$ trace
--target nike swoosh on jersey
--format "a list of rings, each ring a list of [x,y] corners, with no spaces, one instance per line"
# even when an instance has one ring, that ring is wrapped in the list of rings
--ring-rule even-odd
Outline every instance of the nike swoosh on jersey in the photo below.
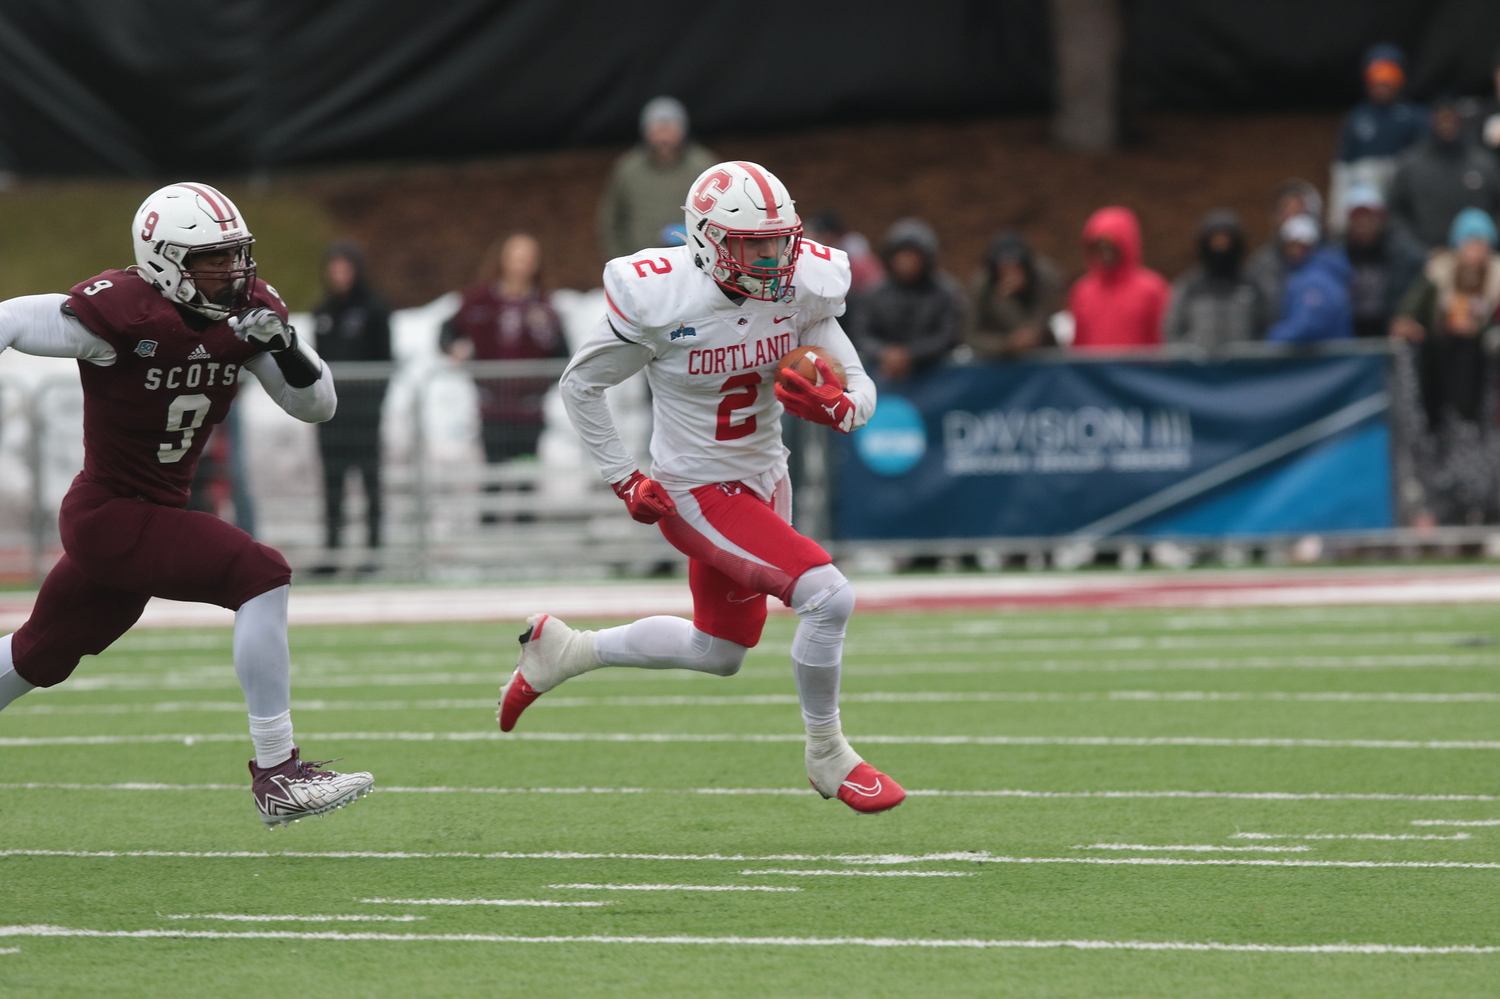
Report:
[[[796,313],[782,317],[773,317],[773,324],[779,324],[795,317]]]

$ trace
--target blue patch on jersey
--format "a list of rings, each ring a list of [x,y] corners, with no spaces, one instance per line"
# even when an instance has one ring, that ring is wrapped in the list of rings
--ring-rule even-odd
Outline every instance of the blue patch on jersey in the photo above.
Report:
[[[672,331],[669,336],[669,342],[684,338],[697,336],[696,328],[681,326],[677,329]]]
[[[142,358],[154,357],[158,346],[158,342],[153,340],[141,340],[135,349],[135,353]]]

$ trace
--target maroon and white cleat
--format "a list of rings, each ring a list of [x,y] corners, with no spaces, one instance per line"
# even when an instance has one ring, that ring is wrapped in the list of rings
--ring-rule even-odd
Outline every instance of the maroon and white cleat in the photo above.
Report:
[[[906,796],[906,791],[895,781],[862,760],[845,779],[838,789],[837,798],[856,811],[863,813],[875,813],[891,809],[902,803]]]
[[[545,692],[572,677],[601,666],[593,650],[594,632],[573,630],[556,617],[545,614],[534,614],[527,619],[528,629],[519,638],[521,648],[517,667],[509,680],[501,689],[497,718],[500,729],[506,733],[512,730],[523,711]]]
[[[321,814],[348,804],[373,791],[374,779],[369,772],[345,773],[322,769],[329,761],[308,762],[300,759],[299,750],[294,747],[290,758],[278,766],[261,769],[252,758],[249,764],[252,781],[252,793],[261,818],[268,828],[297,821],[305,817]]]

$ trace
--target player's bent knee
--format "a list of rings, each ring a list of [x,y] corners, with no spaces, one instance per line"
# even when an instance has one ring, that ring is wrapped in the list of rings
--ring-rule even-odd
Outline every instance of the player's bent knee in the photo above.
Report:
[[[855,607],[855,596],[852,587],[842,573],[830,563],[810,569],[798,579],[793,594],[793,610],[805,620],[815,619],[820,622],[841,626],[851,618]]]
[[[698,656],[698,666],[700,671],[726,677],[735,675],[740,669],[748,649],[743,645],[699,631],[694,634],[694,650]]]

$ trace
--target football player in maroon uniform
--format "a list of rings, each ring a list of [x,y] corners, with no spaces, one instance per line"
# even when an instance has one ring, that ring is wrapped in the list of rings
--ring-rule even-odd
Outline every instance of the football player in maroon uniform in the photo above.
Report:
[[[62,502],[59,523],[64,552],[38,594],[31,617],[16,633],[0,638],[0,709],[37,686],[50,687],[67,679],[83,655],[99,655],[136,622],[151,596],[217,604],[236,611],[232,656],[250,715],[252,793],[268,828],[346,805],[373,789],[370,773],[340,774],[300,758],[290,721],[290,663],[286,628],[290,570],[281,554],[213,515],[185,510],[196,463],[212,428],[224,419],[247,368],[286,412],[309,423],[329,420],[337,404],[332,375],[287,321],[287,309],[274,289],[259,279],[250,250],[253,239],[232,201],[209,185],[181,182],[148,196],[136,214],[132,232],[136,266],[102,273],[75,286],[70,295],[31,295],[0,302],[0,345],[31,354],[78,358],[84,398],[85,465]]]

